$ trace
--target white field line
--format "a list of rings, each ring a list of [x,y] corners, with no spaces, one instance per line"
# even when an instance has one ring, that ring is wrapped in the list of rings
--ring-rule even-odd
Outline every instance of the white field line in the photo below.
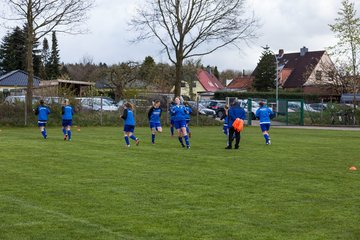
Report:
[[[4,224],[0,225],[0,229],[7,229],[15,227],[28,227],[36,225],[42,225],[45,223],[43,222],[37,222],[33,221],[35,222],[20,222],[13,224],[9,225],[11,224]]]
[[[13,203],[15,203],[20,206],[24,208],[31,209],[51,215],[68,221],[82,224],[88,227],[96,228],[103,232],[109,233],[109,234],[128,239],[132,239],[132,237],[121,234],[117,232],[115,232],[99,224],[92,223],[86,220],[78,218],[59,212],[43,208],[43,207],[38,206],[31,204],[28,203],[20,199],[14,197],[2,195],[0,193],[0,199]],[[11,226],[15,226],[18,224],[14,224]],[[26,223],[24,223],[25,225],[26,227]],[[39,223],[40,225],[40,222],[36,222]]]

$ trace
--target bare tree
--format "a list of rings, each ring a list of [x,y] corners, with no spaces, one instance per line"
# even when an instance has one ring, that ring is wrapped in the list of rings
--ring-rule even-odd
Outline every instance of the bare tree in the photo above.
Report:
[[[138,79],[138,74],[140,65],[136,62],[124,62],[119,64],[110,66],[106,71],[107,74],[110,82],[110,86],[113,86],[113,89],[115,93],[115,99],[120,99],[124,98],[124,90],[126,86],[127,85],[133,82]]]
[[[258,27],[258,21],[252,16],[247,16],[245,12],[245,0],[159,0],[155,1],[151,0],[147,0],[144,5],[138,10],[137,14],[130,23],[139,34],[134,41],[138,42],[146,39],[153,38],[157,39],[161,44],[169,59],[176,66],[175,94],[180,96],[181,92],[182,68],[184,59],[202,56],[209,54],[223,47],[231,45],[240,48],[241,42],[250,40],[256,37],[256,31]]]
[[[2,16],[7,20],[11,20],[19,22],[23,24],[27,27],[26,49],[26,60],[28,76],[28,82],[26,98],[25,125],[27,124],[27,112],[31,109],[32,101],[32,93],[34,72],[33,67],[32,51],[34,46],[34,43],[49,33],[54,31],[68,33],[81,33],[80,24],[86,20],[88,11],[93,5],[93,0],[4,0],[11,9],[12,10],[10,16]]]

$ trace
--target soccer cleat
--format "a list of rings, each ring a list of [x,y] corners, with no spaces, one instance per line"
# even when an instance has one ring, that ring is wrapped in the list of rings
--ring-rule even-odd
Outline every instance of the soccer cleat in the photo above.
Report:
[[[181,144],[182,148],[185,148],[185,145],[183,144]]]
[[[64,141],[66,141],[68,136],[67,134],[65,135],[64,136]]]
[[[138,146],[140,142],[138,138],[136,140],[136,146]]]
[[[130,145],[125,145],[129,148],[130,148]]]
[[[234,149],[239,149],[239,146],[235,146]]]
[[[186,146],[187,149],[191,149],[190,148],[189,144],[188,146]]]
[[[227,146],[227,147],[224,148],[226,149],[232,149],[232,147],[231,146]]]

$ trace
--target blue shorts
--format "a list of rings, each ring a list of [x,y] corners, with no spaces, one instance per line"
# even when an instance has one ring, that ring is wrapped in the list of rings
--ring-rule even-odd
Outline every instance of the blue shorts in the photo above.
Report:
[[[265,124],[260,124],[260,129],[261,127],[262,132],[267,131],[269,131],[270,127],[270,123],[263,123]]]
[[[124,127],[123,131],[126,132],[132,132],[133,134],[135,127],[134,125],[124,125]]]
[[[45,121],[39,120],[38,123],[38,127],[45,127],[47,123],[47,121]]]
[[[179,120],[181,121],[176,121],[174,122],[176,130],[177,129],[186,128],[187,124],[186,125],[186,120]]]
[[[170,122],[171,125],[174,126],[174,120],[171,119]]]
[[[64,120],[63,118],[62,123],[62,125],[63,127],[72,126],[72,120]]]
[[[223,133],[226,135],[228,135],[229,131],[229,127],[227,126],[223,126]]]
[[[150,123],[150,127],[151,129],[154,128],[156,129],[161,128],[161,123],[151,122]]]

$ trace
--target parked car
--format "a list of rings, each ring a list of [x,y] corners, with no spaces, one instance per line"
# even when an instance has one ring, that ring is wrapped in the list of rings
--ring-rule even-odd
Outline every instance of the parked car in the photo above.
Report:
[[[327,109],[327,104],[325,103],[312,103],[308,105],[311,107],[315,110],[319,111],[323,111]]]
[[[290,102],[289,100],[288,104],[288,108],[293,110],[296,111],[300,111],[301,107],[301,103],[299,102]],[[304,111],[311,112],[318,112],[320,111],[314,109],[309,105],[311,104],[305,104],[304,102]]]
[[[25,96],[23,95],[19,96],[9,96],[5,98],[4,102],[8,104],[15,104],[21,102],[25,102]],[[33,106],[34,104],[38,103],[38,102],[41,98],[37,96],[33,96],[32,101]]]
[[[214,117],[216,116],[216,112],[213,110],[205,107],[205,106],[200,103],[198,105],[198,110],[199,114],[209,116]],[[197,109],[197,103],[194,101],[188,101],[189,104],[192,109],[195,110]]]
[[[61,105],[64,99],[63,97],[44,97],[44,102],[47,104],[56,104]]]
[[[106,111],[117,111],[118,109],[118,107],[114,104],[112,104],[109,100],[99,97],[85,97],[81,98],[75,98],[80,101],[80,104],[83,109],[89,110],[93,110],[97,111],[101,110]],[[101,102],[102,100],[102,104]]]
[[[255,101],[251,101],[252,106],[251,111],[251,116],[252,120],[255,120],[256,118],[256,113],[257,109],[261,106]],[[241,100],[237,100],[240,102],[240,106],[244,108],[245,112],[248,113],[248,100],[244,99],[239,99]]]
[[[226,103],[226,101],[224,100],[211,100],[209,104],[205,107],[212,109],[216,111],[216,109],[218,109],[220,105],[225,105]]]

